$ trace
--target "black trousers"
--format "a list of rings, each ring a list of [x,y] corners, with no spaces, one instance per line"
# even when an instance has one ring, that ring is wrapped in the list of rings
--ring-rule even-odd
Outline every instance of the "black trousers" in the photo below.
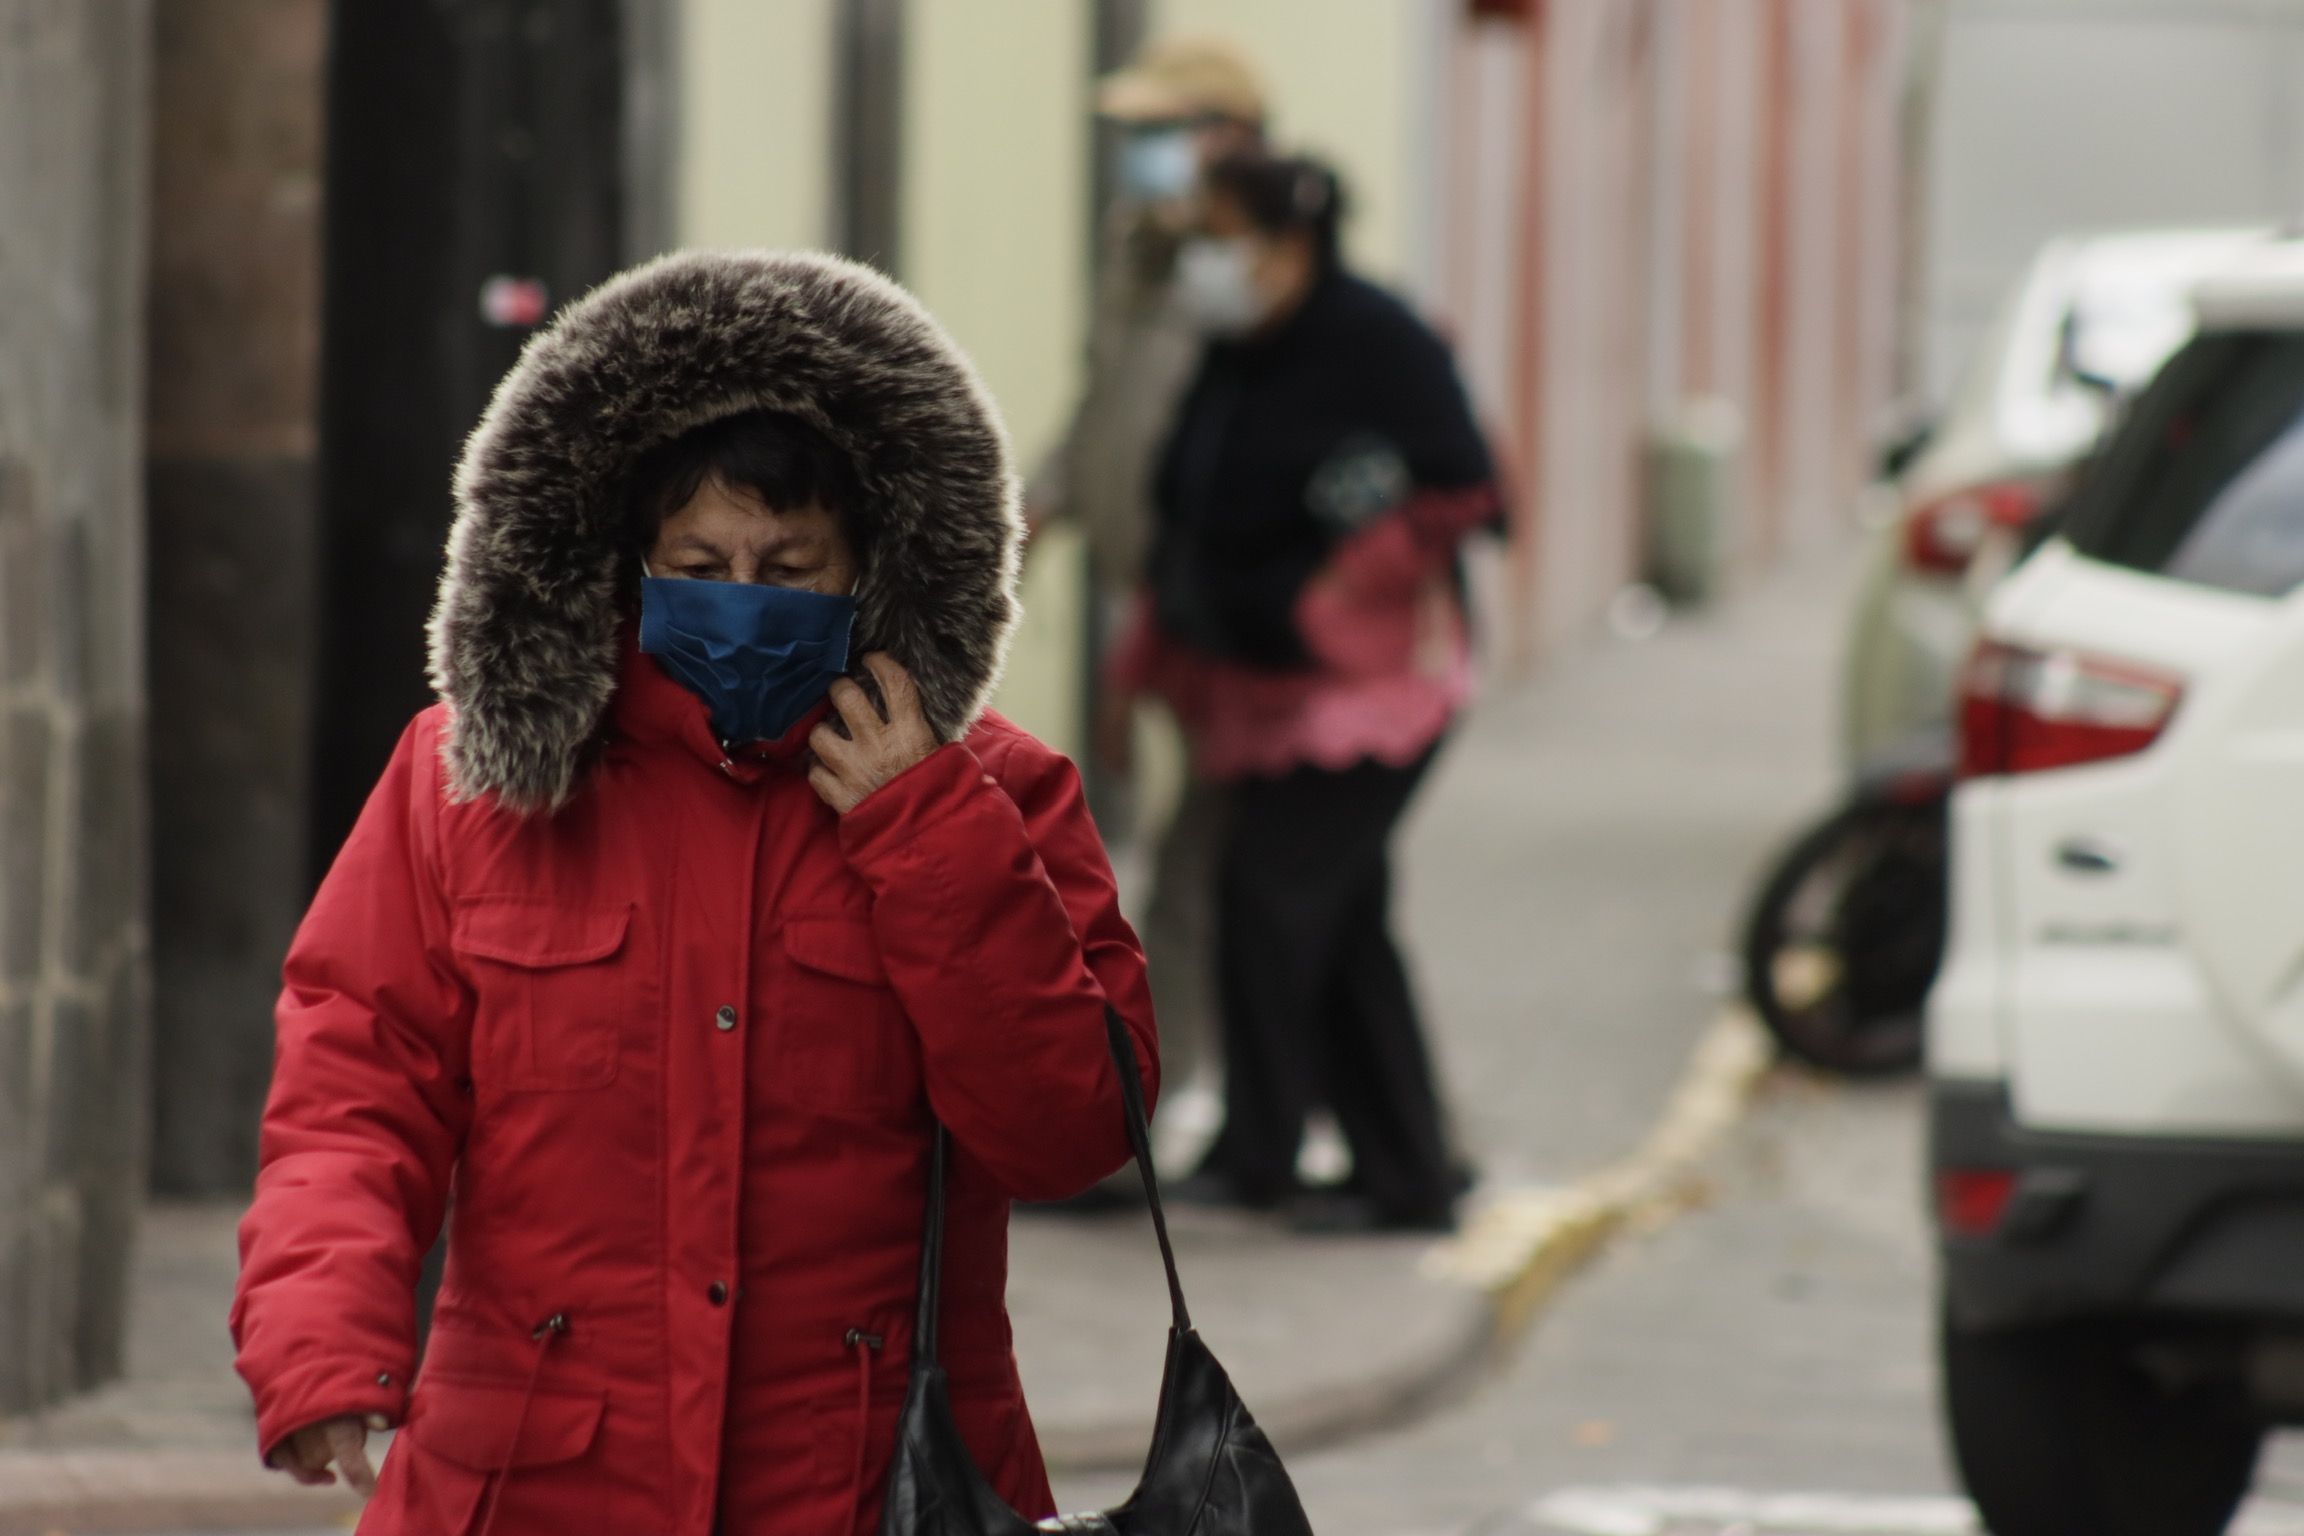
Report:
[[[1335,1116],[1354,1158],[1353,1188],[1391,1216],[1413,1218],[1446,1212],[1457,1192],[1431,1067],[1401,956],[1389,929],[1390,836],[1438,749],[1438,743],[1405,769],[1367,761],[1342,771],[1305,767],[1281,777],[1247,779],[1234,785],[1217,875],[1217,962],[1226,1070],[1226,1121],[1205,1165],[1230,1177],[1244,1198],[1259,1204],[1279,1201],[1297,1189],[1295,1171],[1308,1113],[1324,1103]]]

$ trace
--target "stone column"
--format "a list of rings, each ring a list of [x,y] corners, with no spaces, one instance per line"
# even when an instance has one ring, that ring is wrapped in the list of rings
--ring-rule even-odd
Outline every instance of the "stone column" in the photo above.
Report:
[[[128,1249],[144,1181],[146,975],[141,473],[142,333],[148,13],[144,0],[0,0],[0,1413],[35,1406],[118,1373],[121,1363]]]
[[[311,704],[325,0],[168,0],[154,15],[148,453],[155,998],[153,1188],[163,1195],[210,1196],[244,1192],[253,1176],[258,1122],[269,1076],[279,965],[307,897],[304,846]]]

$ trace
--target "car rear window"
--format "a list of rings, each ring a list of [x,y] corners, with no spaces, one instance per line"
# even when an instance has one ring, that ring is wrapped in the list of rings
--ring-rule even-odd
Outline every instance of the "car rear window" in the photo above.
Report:
[[[2078,489],[2062,530],[2083,554],[2127,567],[2230,590],[2278,597],[2304,582],[2304,333],[2219,333],[2197,338],[2176,354],[2137,401]]]

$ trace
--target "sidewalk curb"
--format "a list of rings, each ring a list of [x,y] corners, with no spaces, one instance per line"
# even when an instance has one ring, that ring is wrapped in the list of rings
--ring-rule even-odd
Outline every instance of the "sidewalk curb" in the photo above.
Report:
[[[1754,1088],[1776,1058],[1773,1043],[1749,1012],[1738,1006],[1723,1012],[1701,1036],[1657,1123],[1634,1153],[1570,1186],[1532,1186],[1502,1191],[1482,1205],[1457,1237],[1428,1253],[1423,1270],[1429,1277],[1477,1286],[1493,1299],[1496,1317],[1495,1345],[1506,1346],[1523,1332],[1556,1286],[1630,1222],[1665,1218],[1695,1195],[1697,1169],[1739,1122]]]
[[[1697,1167],[1739,1122],[1752,1089],[1774,1060],[1774,1045],[1747,1012],[1732,1008],[1702,1034],[1657,1123],[1633,1154],[1568,1187],[1534,1186],[1502,1190],[1483,1201],[1458,1235],[1428,1251],[1419,1267],[1428,1280],[1463,1290],[1468,1302],[1445,1347],[1406,1367],[1355,1384],[1250,1404],[1260,1426],[1284,1454],[1304,1453],[1410,1420],[1489,1370],[1524,1331],[1554,1289],[1629,1223],[1663,1218],[1690,1201]],[[1150,1436],[1150,1423],[1108,1421],[1089,1425],[1038,1424],[1042,1453],[1052,1471],[1067,1473],[1130,1471],[1141,1465]]]
[[[357,1497],[341,1487],[307,1489],[259,1466],[248,1449],[168,1450],[150,1448],[56,1451],[0,1449],[0,1536],[50,1536],[66,1532],[143,1533],[230,1529],[324,1529],[349,1525],[361,1506]]]

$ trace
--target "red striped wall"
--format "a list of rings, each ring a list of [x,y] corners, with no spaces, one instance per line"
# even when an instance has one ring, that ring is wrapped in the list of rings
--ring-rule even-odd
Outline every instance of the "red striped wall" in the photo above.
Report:
[[[1467,7],[1459,21],[1447,94],[1442,304],[1516,484],[1507,598],[1510,654],[1522,661],[1591,627],[1613,594],[1639,575],[1642,444],[1651,428],[1700,396],[1732,401],[1745,423],[1738,567],[1749,571],[1849,520],[1893,382],[1905,0],[1534,0],[1523,7]]]

